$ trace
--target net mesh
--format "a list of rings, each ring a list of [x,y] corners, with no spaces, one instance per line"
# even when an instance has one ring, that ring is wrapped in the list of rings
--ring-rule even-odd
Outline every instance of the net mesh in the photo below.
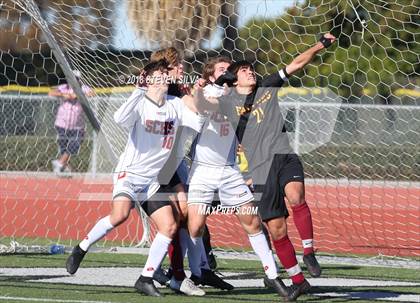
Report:
[[[22,1],[2,0],[0,6],[0,116],[0,155],[1,185],[0,242],[5,245],[14,240],[29,246],[60,242],[71,246],[81,240],[99,218],[109,213],[112,185],[110,173],[125,145],[127,133],[113,122],[112,114],[132,92],[138,73],[154,50],[172,45],[178,48],[184,55],[185,72],[189,75],[198,75],[208,57],[221,54],[252,61],[260,77],[276,71],[317,41],[321,33],[330,31],[338,37],[338,43],[321,54],[301,72],[290,80],[290,84],[279,92],[279,99],[294,148],[301,156],[305,166],[307,200],[314,218],[316,246],[322,253],[381,254],[418,257],[420,246],[418,218],[420,190],[420,160],[418,138],[420,130],[419,83],[419,6],[417,1],[368,1],[342,0],[320,1],[292,1],[275,7],[270,1],[211,0],[165,1],[131,0],[79,1]],[[86,97],[86,105],[100,126],[99,132],[90,118],[86,117],[86,131],[81,150],[70,161],[71,171],[53,175],[51,163],[58,155],[54,120],[61,99],[47,96],[53,86],[67,82],[74,84],[70,69],[80,70],[83,84],[94,89],[94,96]],[[236,219],[225,215],[216,215],[208,218],[213,244],[216,248],[240,251],[249,249],[249,242]],[[106,237],[99,245],[135,245],[154,236],[154,227],[142,240],[143,224],[134,214],[129,220]],[[294,226],[290,224],[290,235],[299,251],[301,245]]]

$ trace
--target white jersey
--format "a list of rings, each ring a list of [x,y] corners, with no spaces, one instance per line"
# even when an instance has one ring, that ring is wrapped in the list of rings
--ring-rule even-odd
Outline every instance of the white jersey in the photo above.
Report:
[[[210,166],[231,166],[235,165],[236,159],[236,150],[237,144],[235,132],[227,118],[223,115],[217,112],[212,112],[206,120],[201,133],[197,136],[192,156],[195,163]],[[211,91],[207,88],[214,86],[208,84],[205,88],[206,91]]]
[[[116,173],[123,172],[128,172],[137,176],[137,183],[142,184],[149,184],[156,180],[158,174],[170,155],[178,128],[181,125],[190,127],[199,132],[202,127],[202,118],[187,108],[179,97],[167,96],[166,102],[163,105],[159,106],[146,96],[144,89],[138,88],[132,94],[126,102],[115,112],[114,117],[115,121],[130,130],[126,146],[124,151],[120,157],[116,169]]]

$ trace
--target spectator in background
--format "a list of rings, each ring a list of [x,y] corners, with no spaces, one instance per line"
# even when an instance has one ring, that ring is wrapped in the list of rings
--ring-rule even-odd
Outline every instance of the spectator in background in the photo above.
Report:
[[[82,107],[71,87],[69,84],[61,84],[49,93],[49,96],[60,97],[62,100],[59,106],[54,124],[58,135],[58,142],[60,155],[58,159],[52,160],[53,173],[70,172],[69,161],[71,156],[78,153],[84,137],[85,129],[85,125],[83,111]],[[81,75],[80,71],[74,70],[73,72],[82,87],[83,92],[88,96],[93,95],[93,90],[87,86],[82,84],[80,79]]]

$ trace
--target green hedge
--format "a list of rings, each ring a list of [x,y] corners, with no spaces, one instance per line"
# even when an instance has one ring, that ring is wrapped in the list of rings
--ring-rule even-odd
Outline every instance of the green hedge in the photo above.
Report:
[[[59,156],[57,143],[55,137],[18,136],[2,136],[0,142],[0,170],[5,171],[52,171],[51,161]],[[78,155],[74,156],[70,159],[70,165],[75,172],[86,172],[89,167],[90,158],[91,154],[92,142],[88,137],[83,142]]]

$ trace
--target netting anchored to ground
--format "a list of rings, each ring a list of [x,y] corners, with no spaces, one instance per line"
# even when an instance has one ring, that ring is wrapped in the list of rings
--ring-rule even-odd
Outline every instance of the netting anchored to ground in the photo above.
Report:
[[[21,1],[3,0],[0,9],[0,117],[0,164],[1,208],[0,243],[8,245],[11,239],[30,245],[62,242],[71,245],[84,237],[86,232],[97,219],[109,212],[112,186],[110,173],[125,144],[127,133],[113,122],[112,114],[134,89],[131,83],[153,50],[173,44],[184,53],[186,73],[191,76],[199,75],[203,64],[209,57],[220,54],[252,61],[259,75],[263,76],[284,66],[295,56],[316,42],[320,33],[331,31],[339,37],[337,45],[327,50],[279,92],[279,100],[295,150],[299,152],[304,162],[307,181],[306,192],[313,214],[318,250],[325,253],[380,254],[403,256],[418,256],[420,249],[418,213],[420,201],[420,157],[418,140],[420,129],[418,55],[420,51],[418,22],[420,9],[416,1],[301,1],[290,3],[291,7],[275,15],[267,13],[265,0],[255,4],[261,17],[241,22],[245,11],[253,9],[247,1],[220,0],[204,1],[163,1],[147,6],[148,1],[110,0],[100,2],[68,1]],[[72,172],[58,177],[51,173],[51,161],[57,157],[56,134],[54,128],[55,114],[61,99],[46,96],[53,86],[65,82],[74,87],[83,104],[87,123],[85,138],[79,154],[71,160]],[[246,235],[238,233],[239,223],[233,217],[218,215],[210,218],[209,224],[215,246],[225,250],[241,251],[249,247]],[[105,245],[136,245],[142,237],[143,226],[134,215],[129,221],[108,236]],[[82,83],[94,89],[94,96],[83,97],[71,69],[79,69]],[[127,50],[116,46],[121,39],[132,48]],[[290,225],[292,239],[298,242],[297,232]],[[122,17],[130,21],[118,26],[116,20]]]

